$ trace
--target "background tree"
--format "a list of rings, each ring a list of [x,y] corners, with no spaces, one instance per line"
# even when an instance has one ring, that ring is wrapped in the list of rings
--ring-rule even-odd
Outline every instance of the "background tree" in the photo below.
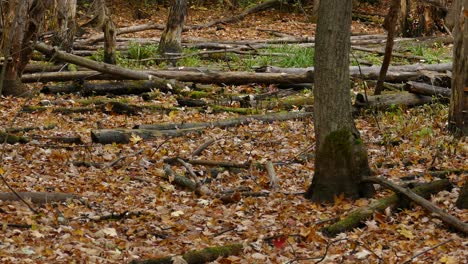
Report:
[[[349,75],[349,61],[352,5],[352,0],[330,0],[328,1],[320,1],[316,36],[314,106],[314,121],[316,140],[315,172],[312,183],[306,193],[306,197],[316,202],[333,201],[335,196],[342,194],[346,197],[355,198],[372,194],[373,189],[372,185],[360,183],[362,177],[370,175],[371,171],[368,164],[367,151],[355,126],[352,114]]]
[[[449,116],[449,129],[458,136],[468,136],[468,51],[468,0],[456,0],[453,4],[452,9],[450,13],[452,22],[454,27],[453,31],[454,39],[453,61],[452,82],[452,95],[450,103]],[[468,184],[466,181],[457,200],[457,206],[460,208],[468,208]]]
[[[455,133],[464,136],[468,136],[468,53],[468,0],[456,0],[453,7],[459,12],[454,12],[456,18],[453,31],[454,39],[453,61],[452,82],[452,94],[449,115],[449,129]]]
[[[2,52],[5,59],[4,63],[6,66],[2,68],[0,86],[0,94],[18,96],[24,95],[28,90],[25,85],[21,82],[20,78],[23,71],[30,59],[34,48],[31,43],[37,40],[38,34],[43,22],[46,9],[50,6],[51,0],[9,0],[4,10],[2,7],[4,22],[4,28],[1,41]]]
[[[76,4],[77,4],[76,0],[62,0],[57,2],[55,13],[57,21],[57,27],[58,29],[54,37],[53,41],[53,45],[59,47],[63,50],[69,52],[72,50],[74,38],[76,30]]]
[[[173,0],[169,13],[167,23],[165,29],[162,34],[158,48],[158,52],[163,55],[167,53],[181,53],[182,51],[181,40],[183,27],[185,19],[187,12],[187,0]]]

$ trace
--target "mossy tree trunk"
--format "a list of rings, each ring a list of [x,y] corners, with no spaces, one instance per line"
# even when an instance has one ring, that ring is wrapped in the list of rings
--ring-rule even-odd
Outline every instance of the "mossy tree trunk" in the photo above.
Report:
[[[457,8],[458,12],[452,12],[456,17],[453,30],[454,38],[452,81],[452,94],[449,113],[449,129],[458,136],[468,136],[468,0],[459,0],[454,3],[453,8]]]
[[[166,27],[161,37],[158,49],[158,52],[162,55],[169,53],[181,53],[182,51],[181,40],[183,27],[187,13],[187,0],[173,0],[169,13],[167,22]]]
[[[362,142],[353,120],[351,102],[349,78],[349,61],[351,22],[352,0],[330,0],[328,1],[320,1],[316,40],[315,65],[315,83],[314,96],[315,100],[314,113],[314,121],[316,140],[316,151],[315,172],[312,183],[306,193],[306,197],[315,202],[330,202],[342,194],[346,197],[354,199],[363,196],[367,196],[373,193],[372,185],[359,183],[363,176],[369,176],[371,172],[368,163],[366,147]]]
[[[6,59],[6,66],[2,71],[2,81],[0,90],[3,95],[24,96],[28,90],[26,86],[22,84],[20,79],[22,72],[32,56],[33,48],[30,42],[36,40],[43,21],[46,8],[51,4],[49,0],[13,0],[7,2],[3,17],[5,18],[2,39],[2,49],[3,55]]]

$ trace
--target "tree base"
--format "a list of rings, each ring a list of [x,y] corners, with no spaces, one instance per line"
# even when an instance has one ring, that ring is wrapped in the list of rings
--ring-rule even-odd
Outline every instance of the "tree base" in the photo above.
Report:
[[[29,93],[29,90],[26,85],[22,83],[20,79],[16,79],[14,80],[4,80],[3,83],[3,87],[2,94],[6,96],[22,97],[26,97]]]
[[[333,202],[335,198],[342,195],[347,198],[353,199],[357,199],[361,197],[369,197],[373,195],[375,191],[372,184],[366,183],[360,183],[363,177],[369,176],[373,173],[368,166],[367,151],[361,140],[349,130],[344,129],[330,133],[326,138],[324,143],[322,143],[317,152],[316,161],[316,171],[312,183],[304,196],[314,202]]]

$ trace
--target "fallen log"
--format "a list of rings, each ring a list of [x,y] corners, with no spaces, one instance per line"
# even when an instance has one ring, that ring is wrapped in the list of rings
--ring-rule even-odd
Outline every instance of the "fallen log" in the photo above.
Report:
[[[153,124],[141,125],[135,126],[135,129],[160,130],[190,129],[193,128],[204,128],[213,127],[224,128],[231,127],[248,124],[254,121],[261,121],[266,123],[270,123],[276,121],[284,121],[294,119],[298,119],[312,116],[314,114],[311,112],[288,112],[286,113],[275,113],[260,115],[243,116],[236,118],[217,121],[211,122],[204,122],[182,123],[158,124]]]
[[[86,80],[110,80],[114,79],[119,80],[125,79],[130,80],[151,80],[163,83],[165,82],[171,84],[167,81],[162,80],[159,78],[168,79],[173,79],[184,82],[194,82],[208,84],[246,84],[250,83],[269,84],[283,84],[306,83],[313,81],[312,76],[309,76],[307,72],[300,74],[270,73],[236,72],[208,72],[172,71],[142,71],[128,70],[132,72],[128,74],[121,74],[105,69],[95,69],[111,74],[109,75],[103,75],[99,72],[93,71],[63,72],[26,74],[22,76],[21,80],[25,83],[39,81],[43,82],[50,81],[67,81],[79,79]],[[146,75],[148,78],[142,78]]]
[[[405,84],[404,89],[409,92],[412,93],[429,96],[433,96],[440,97],[446,99],[450,99],[451,95],[451,89],[428,84],[424,83],[410,81]]]
[[[190,251],[178,257],[171,256],[160,258],[151,259],[143,260],[133,260],[129,263],[134,264],[169,264],[176,263],[197,264],[201,264],[211,262],[221,257],[227,257],[231,255],[237,255],[242,253],[243,248],[243,244],[230,244],[225,246],[209,247],[201,250],[195,251]],[[182,260],[177,260],[178,258],[182,258]]]
[[[58,50],[56,48],[49,46],[44,43],[39,42],[34,45],[35,49],[42,53],[55,59],[60,60],[71,63],[91,69],[104,73],[106,73],[124,77],[126,78],[142,80],[154,80],[158,78],[144,72],[128,69],[115,65],[99,62],[84,58]]]
[[[417,64],[394,66],[390,66],[387,73],[386,81],[407,81],[411,78],[416,78],[424,75],[424,71],[444,72],[452,70],[452,63],[429,64],[425,64],[415,63]],[[355,78],[372,79],[376,80],[378,78],[380,71],[380,66],[361,67],[357,66],[352,66],[349,68],[350,72],[350,76]],[[314,67],[302,68],[284,68],[272,66],[267,66],[265,67],[261,67],[256,70],[256,72],[290,73],[301,74],[307,72],[311,75],[314,71]]]
[[[361,94],[357,94],[354,105],[358,109],[365,108],[381,110],[392,108],[396,106],[401,106],[412,107],[427,104],[433,101],[432,97],[404,92],[399,92],[401,93],[386,94],[370,96],[365,97],[365,96]]]
[[[56,202],[64,202],[71,199],[80,199],[80,197],[76,195],[72,194],[64,193],[60,193],[38,192],[18,192],[18,194],[22,199],[27,200],[31,200],[32,203],[36,203],[41,204]],[[14,193],[0,193],[0,200],[7,201],[21,201]]]
[[[421,206],[425,209],[432,213],[436,214],[443,222],[447,224],[466,235],[468,232],[468,224],[463,222],[459,219],[449,214],[432,203],[414,192],[396,184],[382,177],[368,177],[363,180],[365,182],[376,183],[389,189],[393,191],[403,195],[408,198],[413,202]]]
[[[129,143],[131,138],[137,136],[145,140],[163,137],[173,137],[182,136],[188,133],[195,132],[199,132],[206,128],[215,126],[222,128],[230,127],[249,123],[253,120],[257,120],[267,122],[282,121],[307,117],[313,114],[310,112],[292,112],[288,113],[283,113],[263,115],[256,115],[221,121],[211,122],[189,123],[169,124],[147,125],[140,125],[133,129],[108,129],[92,130],[91,135],[92,141],[95,143],[107,144],[118,143]]]
[[[397,206],[402,202],[402,198],[398,194],[394,194],[390,196],[376,201],[367,206],[356,209],[349,213],[346,217],[335,223],[329,226],[322,229],[325,234],[329,236],[334,236],[340,233],[351,230],[361,225],[361,223],[371,217],[376,212],[380,212],[384,210],[388,207],[393,207]],[[423,197],[428,198],[431,194],[439,192],[443,190],[447,190],[451,187],[451,183],[446,179],[423,184],[417,187],[410,189],[415,193]]]
[[[23,143],[27,143],[31,140],[28,137],[12,135],[13,134],[2,132],[0,132],[0,143],[4,143],[5,142],[9,144]]]
[[[138,94],[149,92],[155,89],[165,92],[171,91],[173,93],[179,93],[187,86],[179,82],[173,81],[145,80],[136,80],[132,81],[115,82],[99,83],[90,83],[86,82],[82,83],[73,83],[68,85],[58,86],[44,86],[40,91],[47,94],[52,93],[52,94],[63,93],[79,93],[85,96],[94,95],[104,95],[111,94],[115,95]]]
[[[116,35],[118,35],[137,32],[154,29],[163,30],[164,30],[165,26],[161,24],[151,23],[147,23],[149,24],[145,24],[139,25],[126,27],[124,28],[120,28],[116,30]],[[88,45],[104,40],[104,33],[102,33],[92,36],[87,39],[75,42],[74,48],[78,48],[83,45]]]

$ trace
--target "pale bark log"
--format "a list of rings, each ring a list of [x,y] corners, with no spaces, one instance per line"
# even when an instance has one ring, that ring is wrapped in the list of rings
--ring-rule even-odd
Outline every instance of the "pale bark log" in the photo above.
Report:
[[[58,202],[64,202],[68,200],[75,199],[80,199],[80,197],[73,194],[63,193],[36,192],[18,192],[18,193],[22,198],[26,200],[30,199],[32,203],[36,203],[40,204]],[[19,201],[19,199],[15,194],[11,193],[0,193],[0,200],[7,201]]]
[[[439,97],[447,99],[451,97],[451,89],[422,83],[410,81],[405,84],[404,88],[409,92],[422,95]]]
[[[92,130],[91,135],[93,142],[105,144],[120,143],[128,143],[133,135],[141,137],[143,139],[152,139],[160,137],[173,137],[182,136],[188,133],[195,132],[199,132],[204,129],[211,127],[218,127],[223,128],[237,126],[243,124],[247,124],[255,120],[266,122],[282,121],[307,117],[313,114],[309,112],[292,112],[290,113],[282,113],[262,115],[257,115],[241,117],[234,119],[223,120],[214,122],[189,123],[173,124],[141,125],[135,128],[137,129],[110,129]]]
[[[367,108],[379,110],[382,110],[397,106],[413,107],[416,106],[430,103],[433,100],[431,96],[427,96],[416,94],[403,92],[401,93],[387,94],[371,96],[367,96],[367,102],[364,95],[360,94],[357,95],[354,106],[358,108]]]

